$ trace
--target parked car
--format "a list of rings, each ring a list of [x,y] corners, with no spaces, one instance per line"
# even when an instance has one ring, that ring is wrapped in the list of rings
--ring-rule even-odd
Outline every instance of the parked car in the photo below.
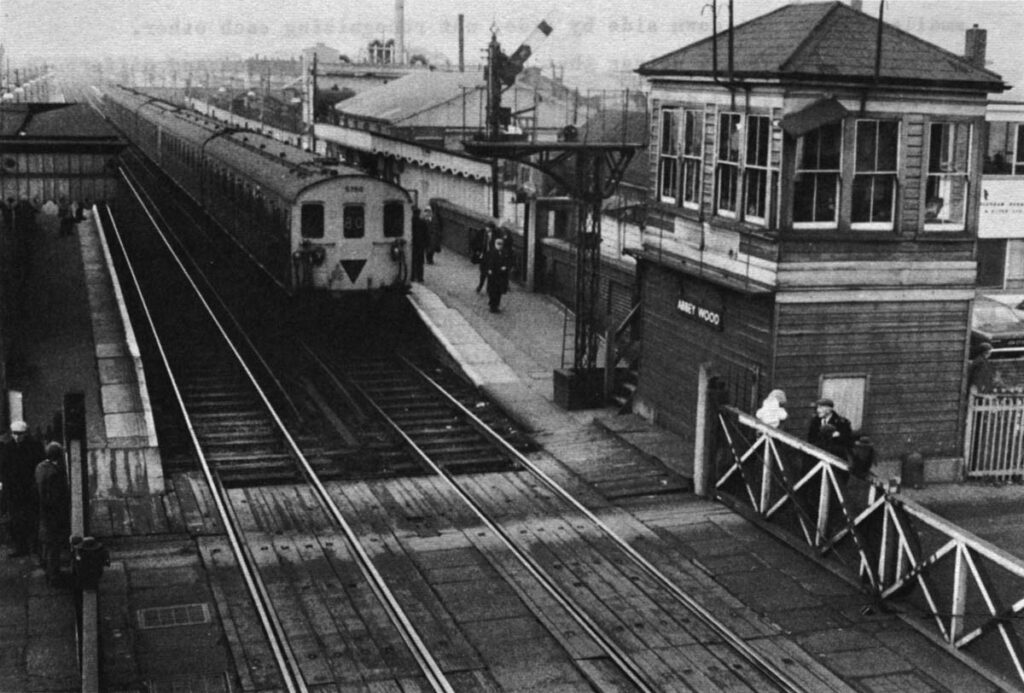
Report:
[[[971,349],[971,358],[977,355],[980,345],[987,342],[993,347],[991,358],[1013,358],[1024,357],[1024,301],[1017,309],[985,296],[979,296],[975,298],[972,316]]]

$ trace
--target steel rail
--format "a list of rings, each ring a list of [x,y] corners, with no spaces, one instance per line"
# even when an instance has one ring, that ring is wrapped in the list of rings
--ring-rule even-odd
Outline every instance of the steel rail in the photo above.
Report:
[[[611,528],[543,471],[495,432],[432,378],[404,357],[400,356],[405,364],[431,385],[473,422],[474,426],[513,456],[552,491],[598,527],[638,566],[650,577],[696,615],[702,622],[725,640],[727,644],[763,674],[781,690],[796,693],[801,693],[805,690],[785,672],[752,647],[707,609],[673,582]]]
[[[225,499],[226,492],[213,472],[203,450],[151,312],[119,230],[108,206],[104,206],[111,223],[113,233],[125,259],[126,265],[140,303],[185,422],[186,427],[199,460],[202,472],[211,490],[211,494],[245,582],[285,685],[289,691],[308,691],[296,657],[288,645],[283,625],[274,608],[268,592],[255,566],[255,560],[248,548],[242,540],[237,518]],[[131,182],[126,176],[125,180],[155,227],[155,223]]]
[[[295,417],[299,418],[300,414],[296,405],[274,372],[220,296],[213,288],[213,284],[202,269],[200,265],[190,253],[183,250],[183,252],[192,263],[195,273],[200,276],[226,315],[249,349],[259,362],[263,369],[273,382],[277,390],[284,398]],[[162,222],[172,236],[180,243],[180,239],[171,230],[171,225],[147,191],[141,188]],[[178,208],[188,216],[190,220],[198,225],[201,223],[182,205],[174,201]]]
[[[549,576],[541,565],[512,539],[509,533],[488,516],[481,506],[455,481],[447,471],[433,460],[411,438],[373,399],[359,384],[352,384],[381,418],[432,471],[445,481],[448,485],[487,528],[491,530],[520,562],[537,582],[598,645],[633,683],[642,691],[653,693],[659,689],[649,678],[644,670],[615,641],[610,638],[586,611]],[[320,361],[323,368],[328,369],[327,365]]]
[[[239,363],[271,417],[284,437],[308,483],[312,486],[321,505],[335,521],[343,533],[361,572],[428,680],[435,691],[454,693],[453,689],[408,616],[404,611],[340,510],[319,478],[313,468],[230,338],[195,284],[175,251],[161,232],[161,238],[206,309],[225,342]]]

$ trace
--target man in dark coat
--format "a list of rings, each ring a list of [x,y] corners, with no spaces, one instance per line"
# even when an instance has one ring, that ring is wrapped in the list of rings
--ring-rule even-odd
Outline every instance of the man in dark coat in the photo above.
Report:
[[[489,301],[490,312],[495,313],[500,312],[500,306],[501,296],[508,291],[510,260],[509,254],[505,249],[505,239],[499,236],[494,239],[491,249],[486,254],[482,263],[486,271],[487,290]]]
[[[38,534],[41,558],[49,584],[56,584],[60,578],[60,565],[61,551],[68,543],[70,532],[70,502],[67,473],[64,464],[63,447],[58,443],[52,442],[46,446],[45,457],[35,468],[35,484],[39,500],[39,517]]]
[[[27,426],[24,421],[16,421],[11,424],[11,438],[0,445],[0,482],[2,486],[2,497],[0,501],[0,509],[9,519],[9,531],[12,548],[11,557],[27,556],[36,542],[38,503],[34,476],[35,468],[44,455],[42,444],[29,436]]]
[[[421,218],[421,213],[418,207],[413,207],[412,230],[412,260],[411,281],[422,282],[424,279],[424,270],[425,256],[430,239],[430,234],[429,227],[425,220]]]
[[[493,241],[497,236],[497,228],[496,224],[492,222],[488,222],[486,226],[476,230],[470,243],[471,261],[479,266],[479,280],[475,291],[478,293],[483,289],[487,280],[487,267],[485,259],[487,255],[493,247]]]
[[[811,444],[824,450],[843,460],[847,460],[850,449],[853,443],[853,435],[850,421],[834,411],[834,401],[828,398],[823,398],[815,401],[816,414],[810,421],[807,439]]]

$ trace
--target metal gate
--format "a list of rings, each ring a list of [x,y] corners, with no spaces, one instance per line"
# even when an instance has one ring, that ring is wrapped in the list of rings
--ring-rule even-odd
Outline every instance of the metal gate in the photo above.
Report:
[[[970,477],[1007,478],[1024,475],[1024,393],[1001,393],[989,394],[973,393],[969,395],[965,439],[966,474]]]

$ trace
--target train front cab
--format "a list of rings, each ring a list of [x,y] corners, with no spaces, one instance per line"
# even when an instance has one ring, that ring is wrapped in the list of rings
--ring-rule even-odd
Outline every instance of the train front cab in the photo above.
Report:
[[[314,292],[334,295],[378,293],[382,290],[403,290],[408,287],[411,264],[411,206],[406,192],[373,179],[336,180],[308,188],[300,194],[292,213],[292,284],[298,293]]]

